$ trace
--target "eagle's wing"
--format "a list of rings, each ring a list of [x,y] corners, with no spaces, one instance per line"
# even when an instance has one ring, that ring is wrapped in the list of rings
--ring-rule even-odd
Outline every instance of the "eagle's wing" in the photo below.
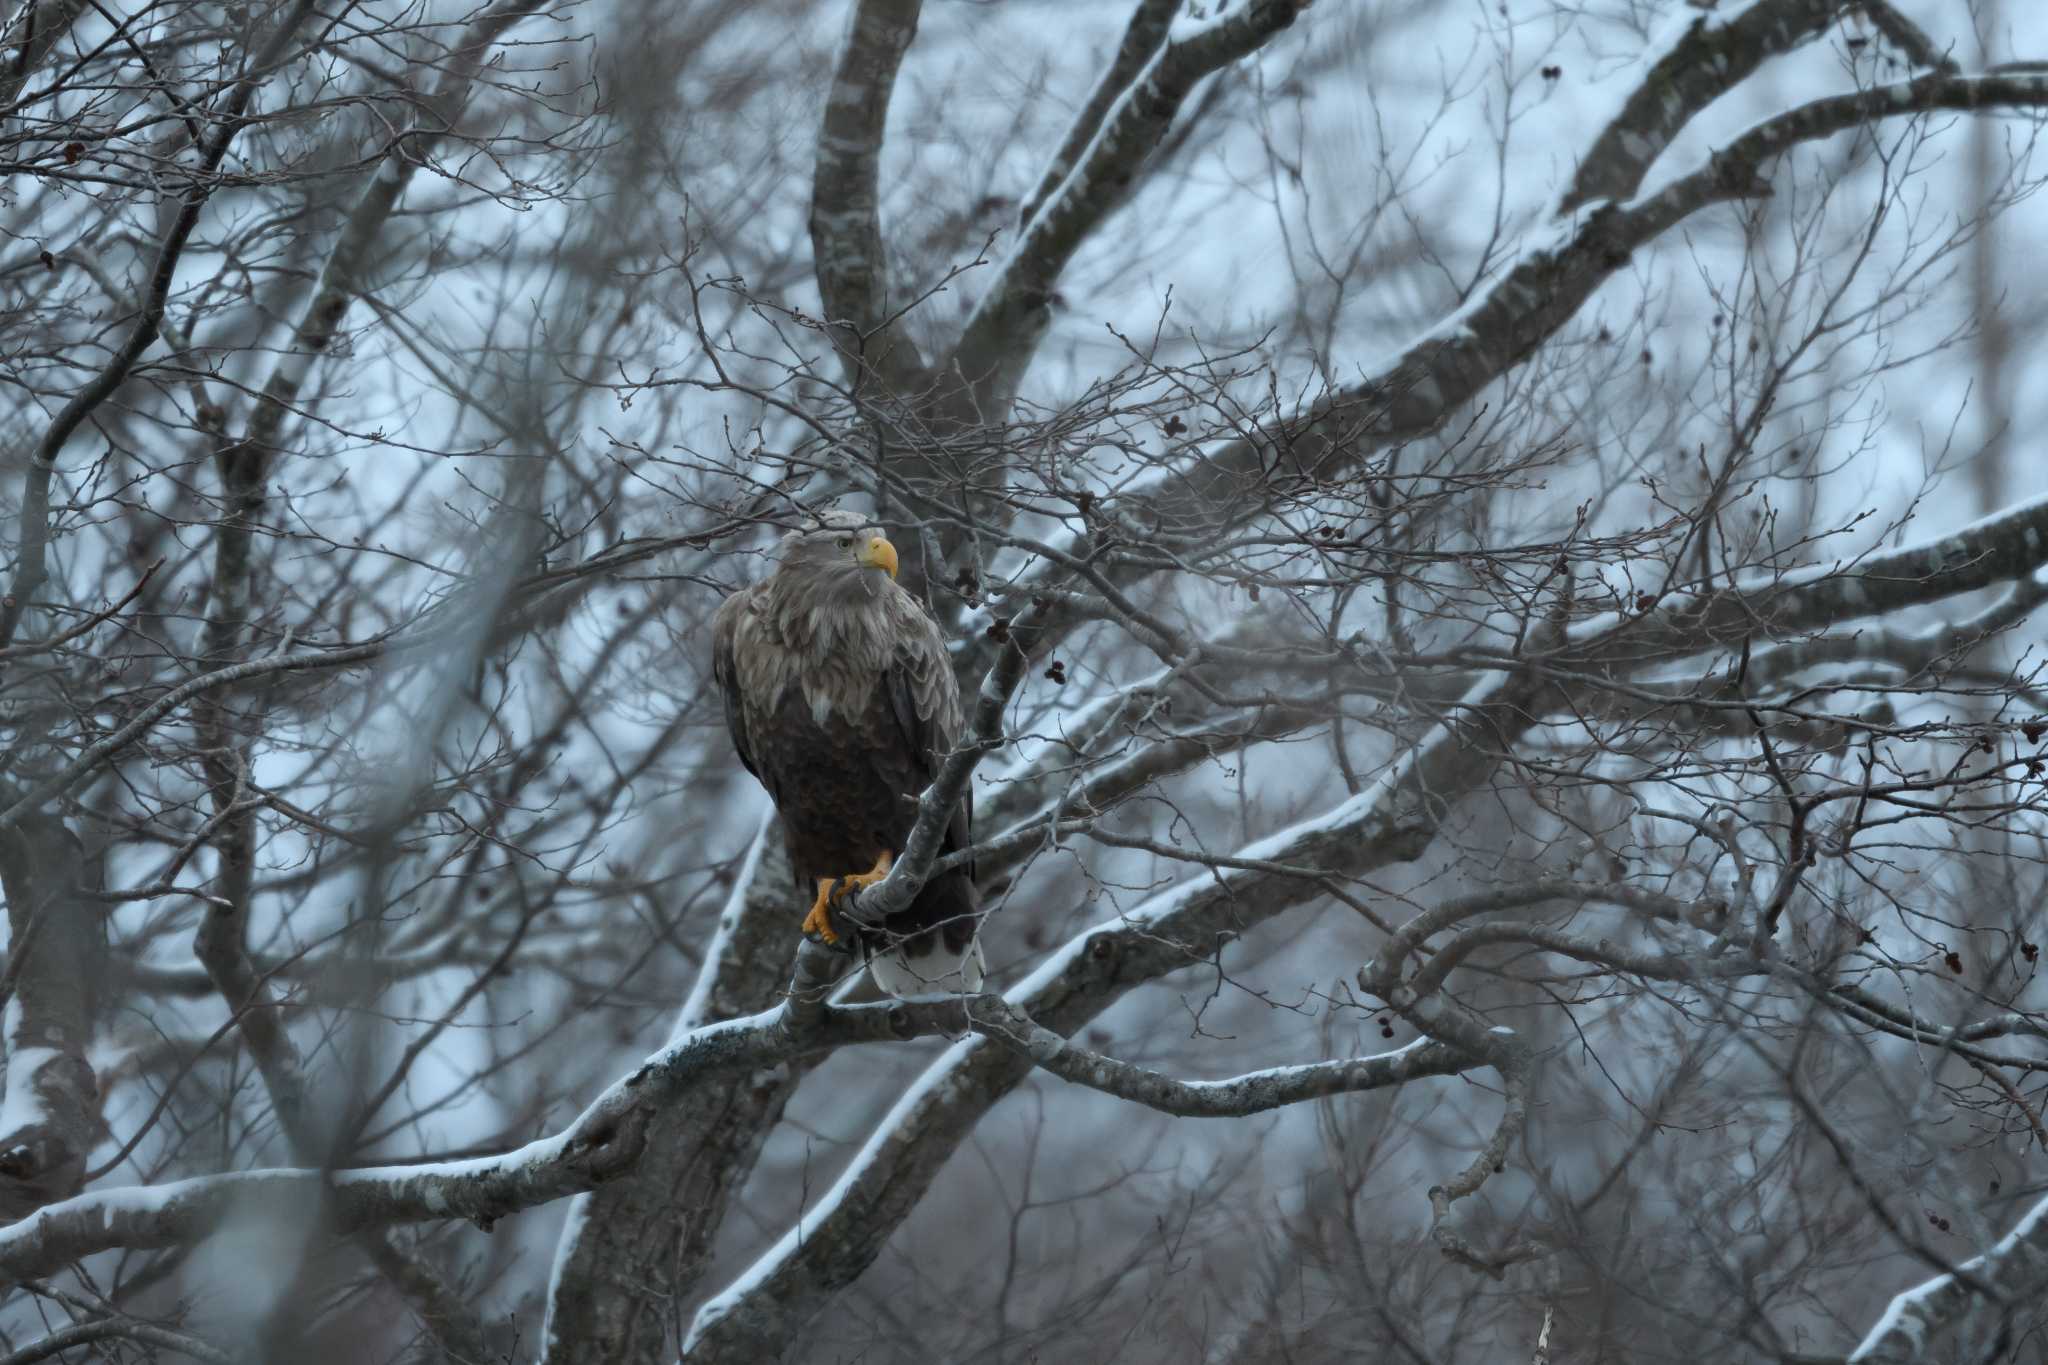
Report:
[[[714,615],[712,626],[712,671],[721,691],[729,731],[739,758],[750,773],[767,785],[755,760],[749,740],[745,700],[742,681],[744,674],[740,651],[745,647],[740,639],[742,621],[752,610],[755,590],[750,587],[732,593],[720,605]]]
[[[901,614],[898,645],[885,668],[880,684],[919,792],[930,785],[957,739],[962,725],[961,708],[949,658],[937,626],[923,610],[912,604]],[[972,791],[967,792],[953,812],[942,847],[947,853],[971,847]],[[969,880],[975,875],[973,867],[964,869]]]

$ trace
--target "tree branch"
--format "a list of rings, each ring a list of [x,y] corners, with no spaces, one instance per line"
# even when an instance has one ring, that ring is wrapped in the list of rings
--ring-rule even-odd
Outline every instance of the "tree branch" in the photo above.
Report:
[[[1624,201],[1635,196],[1647,171],[1699,112],[1750,77],[1767,59],[1795,50],[1823,31],[1843,13],[1858,8],[1858,0],[1768,0],[1732,11],[1696,16],[1654,64],[1588,150],[1556,211],[1561,217],[1598,200]]]
[[[1424,1077],[1453,1075],[1474,1068],[1474,1059],[1444,1044],[1424,1039],[1376,1056],[1269,1068],[1218,1081],[1183,1081],[1078,1047],[1033,1021],[1000,996],[970,997],[966,1007],[975,1032],[1015,1051],[1058,1078],[1178,1117],[1217,1118],[1242,1117],[1314,1099],[1396,1086]]]
[[[890,102],[901,61],[915,37],[923,0],[858,0],[829,94],[815,164],[810,226],[816,276],[829,331],[846,367],[851,387],[861,391],[871,375],[882,379],[885,393],[896,396],[922,388],[923,362],[890,305],[890,273],[879,221],[879,164]]]
[[[253,95],[282,62],[295,34],[318,10],[317,0],[301,0],[277,22],[218,108],[209,114],[219,125],[212,139],[202,148],[198,166],[192,169],[182,204],[158,248],[137,320],[115,355],[59,409],[31,457],[19,517],[19,559],[14,582],[0,601],[0,648],[11,644],[20,619],[46,578],[51,484],[58,456],[80,425],[125,382],[137,359],[158,339],[168,298],[186,244],[214,188],[213,175],[245,124],[243,115]]]
[[[1144,162],[1161,142],[1185,99],[1201,79],[1255,51],[1291,25],[1307,5],[1301,0],[1252,0],[1203,23],[1188,22],[1181,34],[1169,36],[1102,118],[1101,125],[1055,193],[1044,199],[971,315],[946,367],[967,384],[971,409],[985,416],[1003,413],[1049,324],[1051,288],[1076,250],[1132,190]],[[1134,43],[1144,42],[1153,19],[1143,8],[1133,20],[1117,65],[1130,65]]]
[[[1994,1287],[2010,1306],[2037,1304],[2048,1290],[2048,1197],[2035,1204],[1995,1246],[1957,1267],[1964,1274],[1947,1273],[1933,1277],[1894,1297],[1883,1314],[1847,1359],[1857,1365],[1912,1365],[1951,1357],[1936,1354],[1937,1339],[1975,1310],[1988,1307],[1982,1295],[1965,1283],[1966,1277]]]
[[[239,1207],[251,1203],[316,1203],[324,1225],[337,1234],[363,1233],[399,1224],[463,1218],[487,1229],[501,1217],[598,1186],[628,1173],[643,1156],[658,1112],[690,1097],[720,1072],[774,1065],[858,1043],[907,1040],[972,1027],[1029,1065],[1040,1065],[1063,1079],[1171,1113],[1228,1118],[1325,1096],[1390,1086],[1421,1077],[1454,1074],[1468,1065],[1447,1049],[1418,1045],[1375,1056],[1259,1071],[1224,1081],[1181,1081],[1071,1045],[1000,996],[970,996],[942,1002],[828,1006],[807,1017],[785,1006],[689,1030],[601,1094],[567,1128],[504,1155],[453,1162],[329,1171],[284,1168],[205,1176],[164,1185],[98,1191],[49,1205],[0,1231],[0,1271],[14,1283],[39,1278],[85,1256],[117,1248],[156,1248],[197,1243]]]
[[[1068,179],[1084,153],[1098,138],[1107,115],[1139,74],[1152,60],[1184,0],[1139,0],[1111,63],[1092,90],[1035,188],[1025,197],[1019,209],[1020,228],[1027,228],[1048,198]]]

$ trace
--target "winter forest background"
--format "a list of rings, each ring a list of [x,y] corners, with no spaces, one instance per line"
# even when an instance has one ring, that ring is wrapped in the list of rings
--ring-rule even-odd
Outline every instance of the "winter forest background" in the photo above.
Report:
[[[0,23],[0,755],[0,866],[8,912],[0,1166],[0,1361],[2023,1361],[2048,1359],[2048,843],[2043,335],[2048,14],[2028,0],[713,1],[13,0]],[[708,616],[808,508],[877,509],[951,641],[975,728],[951,775],[974,791],[991,994],[890,1005],[809,946],[764,795],[733,758],[708,670]]]

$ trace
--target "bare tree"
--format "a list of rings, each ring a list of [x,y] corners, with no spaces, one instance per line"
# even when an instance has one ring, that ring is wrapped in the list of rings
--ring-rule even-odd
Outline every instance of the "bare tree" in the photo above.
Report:
[[[2023,343],[2048,27],[2014,10],[1842,0],[1525,0],[1489,7],[1128,0],[1122,8],[856,0],[829,22],[802,4],[43,4],[5,21],[7,549],[0,613],[0,876],[9,908],[0,1163],[8,1359],[373,1360],[1981,1360],[2025,1357],[2048,1329],[2047,988],[2048,701],[2036,672],[2048,507],[2028,469]],[[846,910],[865,919],[905,906],[939,865],[944,816],[970,789],[993,988],[964,998],[880,1001],[852,960],[798,935],[804,913],[766,801],[731,757],[707,663],[709,613],[809,511],[837,501],[875,511],[952,646],[970,718],[893,870]]]

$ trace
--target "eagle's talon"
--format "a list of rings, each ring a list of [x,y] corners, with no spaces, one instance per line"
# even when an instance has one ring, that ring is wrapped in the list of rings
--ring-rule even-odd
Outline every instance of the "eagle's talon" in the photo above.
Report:
[[[806,938],[833,948],[842,948],[846,946],[832,924],[832,911],[866,888],[882,880],[893,866],[893,854],[885,849],[879,855],[873,868],[867,872],[817,880],[816,897],[802,925],[802,933]]]
[[[885,848],[880,852],[872,869],[867,872],[842,876],[829,884],[821,880],[819,906],[840,907],[860,892],[884,879],[893,865],[893,854]],[[829,921],[829,912],[819,916],[819,910],[814,908],[813,915]]]
[[[840,939],[831,926],[830,906],[835,897],[835,883],[833,879],[819,879],[817,896],[802,926],[802,933],[808,939],[835,948],[840,946]]]

